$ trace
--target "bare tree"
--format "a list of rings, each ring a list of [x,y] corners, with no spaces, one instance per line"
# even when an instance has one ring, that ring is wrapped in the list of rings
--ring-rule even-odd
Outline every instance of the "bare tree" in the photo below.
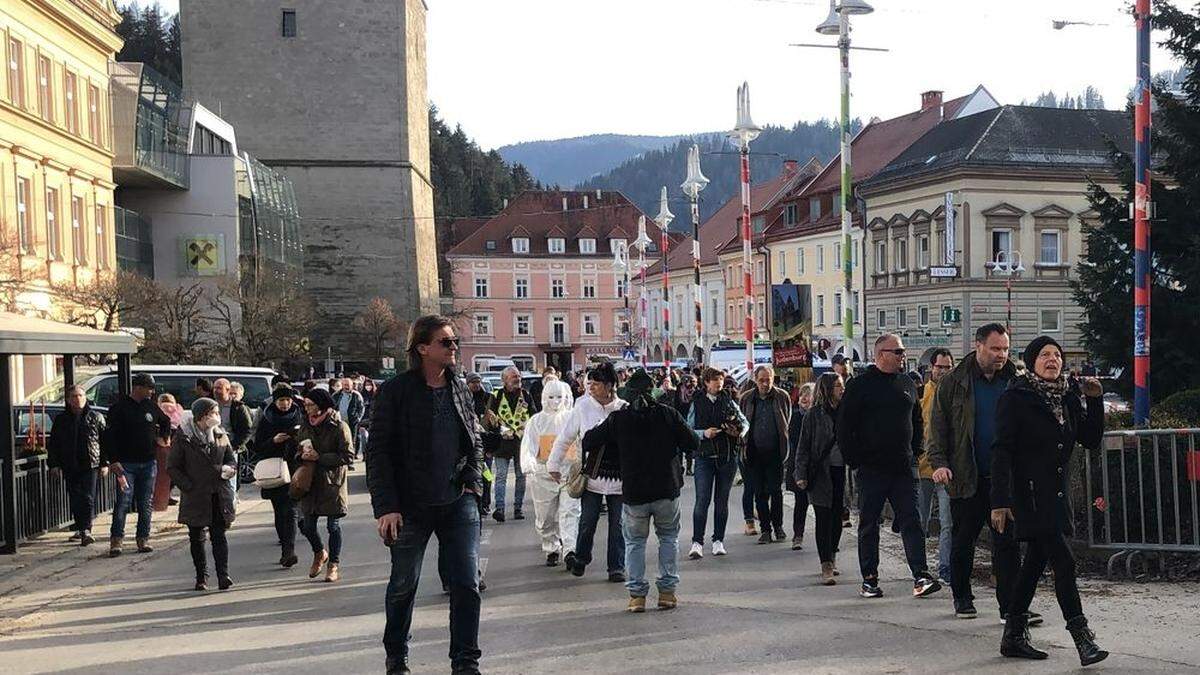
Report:
[[[142,349],[143,358],[159,360],[168,363],[192,363],[205,361],[210,350],[208,340],[211,333],[211,323],[206,314],[208,293],[200,281],[188,285],[165,288],[157,285],[156,297],[138,313],[138,319],[145,332],[145,343]]]
[[[125,316],[132,321],[138,314],[162,299],[163,289],[151,279],[139,274],[122,270],[111,273],[99,273],[90,284],[80,284],[73,282],[58,283],[51,287],[52,292],[61,302],[65,320],[69,323],[95,328],[108,332],[116,331]]]
[[[248,274],[240,280],[230,276],[219,283],[217,293],[208,300],[208,314],[212,321],[214,334],[214,346],[228,362],[248,365],[261,366],[276,360],[292,359],[307,354],[309,349],[309,333],[316,319],[316,313],[310,300],[303,295],[298,284],[288,279],[263,274],[257,282]]]
[[[37,274],[38,269],[45,270],[45,265],[35,266],[23,263],[15,228],[11,230],[6,223],[0,222],[0,310],[14,312],[18,310],[18,301],[22,293],[31,288],[33,282],[44,277]]]
[[[375,296],[356,317],[353,322],[354,327],[372,349],[372,354],[376,363],[380,363],[383,357],[387,355],[404,329],[404,323],[397,318],[390,303],[384,298]]]

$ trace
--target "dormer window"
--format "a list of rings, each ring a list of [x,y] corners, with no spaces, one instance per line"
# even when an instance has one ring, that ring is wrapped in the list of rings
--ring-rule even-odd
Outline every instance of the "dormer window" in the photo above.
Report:
[[[489,251],[495,251],[497,248],[497,244],[496,240],[486,240],[485,245],[485,249]]]
[[[799,222],[799,208],[797,204],[787,204],[785,211],[785,224],[788,226],[793,226]]]
[[[815,222],[820,219],[821,213],[821,206],[819,197],[813,197],[809,199],[809,218],[810,222]]]
[[[610,241],[610,253],[614,253],[620,248],[627,245],[627,240],[624,238],[611,238]]]
[[[528,254],[530,249],[530,241],[528,237],[512,237],[512,252],[519,254]]]
[[[548,239],[548,251],[552,254],[561,254],[565,253],[565,239],[560,237],[553,237]]]
[[[579,241],[579,252],[582,254],[596,254],[596,239],[592,238],[581,238]]]

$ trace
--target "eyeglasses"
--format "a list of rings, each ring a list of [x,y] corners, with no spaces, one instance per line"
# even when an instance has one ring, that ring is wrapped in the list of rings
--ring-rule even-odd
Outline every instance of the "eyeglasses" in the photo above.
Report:
[[[896,356],[904,356],[906,352],[906,348],[896,348],[894,349],[883,349],[879,351],[883,352],[890,353]]]
[[[460,346],[460,339],[456,337],[451,338],[443,338],[437,341],[443,348],[449,349],[453,349],[457,350]]]

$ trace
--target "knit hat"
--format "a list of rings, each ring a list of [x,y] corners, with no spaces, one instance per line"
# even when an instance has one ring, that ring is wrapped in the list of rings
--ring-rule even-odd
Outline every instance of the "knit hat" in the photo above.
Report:
[[[272,401],[276,401],[280,399],[294,399],[296,396],[296,391],[290,384],[284,383],[279,383],[274,388],[272,392]]]
[[[305,395],[305,398],[313,403],[322,411],[333,409],[335,406],[332,396],[326,389],[314,388]]]
[[[601,363],[591,371],[589,380],[601,383],[613,384],[617,384],[617,375],[614,366],[610,363]]]
[[[1048,345],[1052,345],[1058,349],[1060,356],[1064,353],[1059,343],[1049,336],[1044,335],[1038,337],[1031,341],[1024,351],[1022,359],[1030,375],[1034,373],[1034,366],[1042,349]]]
[[[202,397],[195,400],[191,406],[191,411],[194,419],[198,420],[210,414],[214,411],[218,409],[218,403],[210,398]]]
[[[627,389],[631,395],[638,396],[652,390],[654,386],[654,382],[644,369],[638,368],[629,379],[626,384]]]
[[[477,382],[482,382],[482,377],[477,373],[471,373],[466,376],[466,383]]]

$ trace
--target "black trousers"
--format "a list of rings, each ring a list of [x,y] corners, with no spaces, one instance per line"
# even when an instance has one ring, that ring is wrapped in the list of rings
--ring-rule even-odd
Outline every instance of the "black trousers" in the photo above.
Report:
[[[227,526],[222,515],[218,497],[215,493],[212,497],[212,521],[207,528],[203,526],[188,526],[191,557],[195,568],[197,579],[207,578],[207,563],[204,542],[204,530],[208,529],[217,576],[223,576],[228,574],[228,545],[226,537]]]
[[[993,571],[997,580],[996,595],[999,607],[1003,610],[1009,606],[1014,581],[1020,565],[1020,548],[1009,530],[1005,533],[997,532],[990,524],[991,505],[990,498],[990,477],[980,475],[974,496],[967,498],[952,498],[950,502],[952,519],[951,578],[954,599],[973,599],[971,584],[971,574],[974,563],[975,543],[983,527],[987,526],[991,533]]]
[[[772,528],[778,531],[782,530],[783,522],[783,492],[781,480],[782,468],[782,460],[774,458],[757,460],[746,467],[751,475],[754,489],[754,499],[760,526],[765,532]]]
[[[807,512],[809,507],[809,498],[806,490],[801,490],[797,489],[792,490],[795,497],[795,505],[793,513],[793,522],[792,526],[794,539],[802,539],[805,533]]]
[[[842,532],[842,515],[846,471],[844,466],[831,466],[829,470],[832,484],[831,507],[814,506],[816,517],[816,541],[819,558],[822,563],[833,562],[839,549]],[[799,506],[799,493],[797,502]]]
[[[79,532],[91,530],[94,515],[95,499],[98,477],[98,469],[88,469],[82,471],[63,474],[69,503],[74,520],[74,530]]]
[[[1028,542],[1025,558],[1014,586],[1007,610],[1008,615],[1020,614],[1028,611],[1045,566],[1049,561],[1054,573],[1055,594],[1064,619],[1068,621],[1083,614],[1076,578],[1075,559],[1063,535],[1055,534],[1034,539]]]
[[[274,517],[274,526],[284,555],[294,554],[297,523],[295,503],[291,498],[286,489],[272,495],[270,499],[272,505]]]

